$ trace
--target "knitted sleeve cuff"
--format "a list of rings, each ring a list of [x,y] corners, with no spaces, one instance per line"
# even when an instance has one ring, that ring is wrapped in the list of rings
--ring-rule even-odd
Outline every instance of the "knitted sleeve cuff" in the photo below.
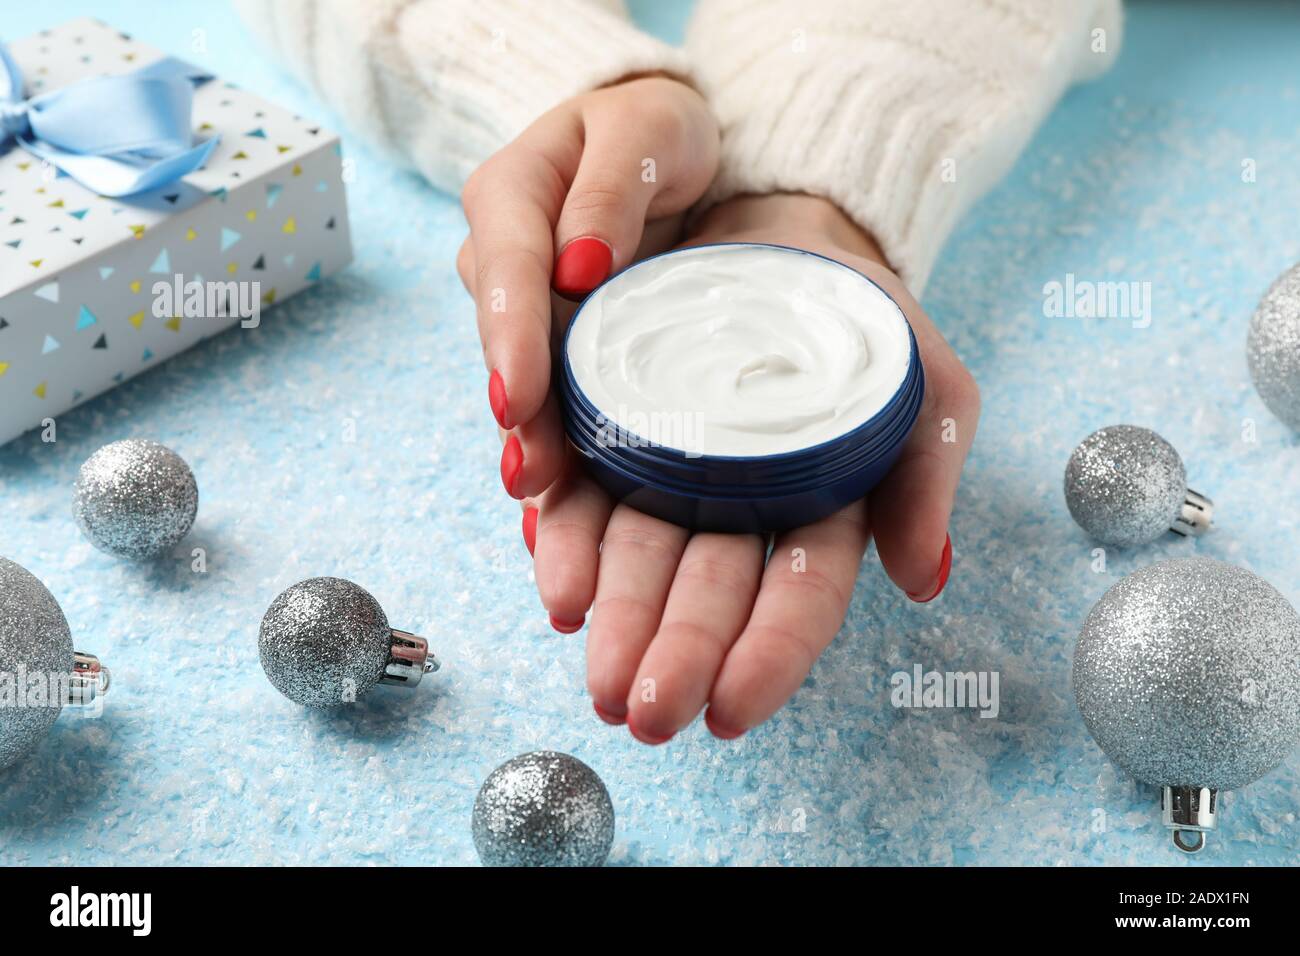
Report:
[[[941,246],[962,213],[1008,170],[1040,122],[1071,82],[1101,73],[1119,48],[1121,18],[1119,0],[917,0],[905,4],[876,0],[701,0],[686,39],[698,82],[718,116],[723,135],[721,172],[703,203],[707,206],[741,193],[805,192],[831,199],[874,236],[905,283],[919,298]]]
[[[637,30],[626,17],[621,0],[548,0],[544,3],[505,0],[235,0],[243,18],[288,68],[313,87],[353,130],[365,134],[419,170],[437,187],[456,192],[477,165],[518,135],[534,119],[567,98],[635,74],[658,72],[687,77],[685,54]]]

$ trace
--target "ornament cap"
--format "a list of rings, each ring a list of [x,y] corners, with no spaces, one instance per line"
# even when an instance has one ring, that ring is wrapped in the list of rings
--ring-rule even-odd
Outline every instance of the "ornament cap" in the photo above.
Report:
[[[425,638],[400,630],[391,629],[392,638],[388,657],[380,683],[391,684],[412,687],[418,685],[424,674],[431,673],[440,669],[440,664],[436,657],[429,649],[428,642]]]
[[[89,707],[101,696],[107,692],[111,683],[111,675],[109,669],[103,666],[96,656],[84,652],[74,651],[74,663],[65,704],[72,707]]]
[[[1199,536],[1210,530],[1213,524],[1214,504],[1210,499],[1189,488],[1186,493],[1178,514],[1171,526],[1170,530],[1182,536]]]
[[[1206,834],[1217,827],[1218,791],[1213,788],[1184,786],[1178,787],[1164,786],[1161,791],[1162,823],[1172,831],[1173,842],[1178,849],[1188,853],[1196,853],[1205,847]]]

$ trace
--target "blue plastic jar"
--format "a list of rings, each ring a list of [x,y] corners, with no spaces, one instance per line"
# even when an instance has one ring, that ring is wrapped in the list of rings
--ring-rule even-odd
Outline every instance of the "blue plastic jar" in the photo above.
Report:
[[[763,244],[729,243],[673,251],[638,263],[612,277],[588,296],[575,314],[564,338],[560,396],[567,436],[583,457],[588,471],[615,499],[643,512],[693,530],[736,533],[775,532],[812,523],[865,496],[893,466],[917,418],[924,394],[924,375],[913,333],[905,320],[908,362],[900,384],[866,419],[829,439],[781,453],[736,456],[687,450],[626,428],[612,409],[599,409],[580,386],[571,357],[571,343],[588,307],[597,297],[625,292],[639,281],[638,271],[657,260],[715,249],[720,255],[730,250],[761,249],[810,258],[809,269],[825,270],[827,263],[869,285],[903,316],[896,303],[869,278],[836,261],[803,250]],[[655,409],[646,409],[645,421],[652,420]]]

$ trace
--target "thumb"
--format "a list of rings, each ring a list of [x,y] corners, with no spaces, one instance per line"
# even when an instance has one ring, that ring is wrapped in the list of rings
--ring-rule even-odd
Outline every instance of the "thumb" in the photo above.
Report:
[[[716,167],[716,132],[712,149],[694,142],[693,123],[667,114],[659,120],[657,114],[670,112],[672,104],[653,108],[629,121],[626,115],[612,116],[597,108],[584,118],[586,127],[583,154],[556,224],[555,243],[559,252],[551,281],[556,292],[570,298],[581,298],[613,273],[633,262],[647,220],[684,210],[704,192]]]

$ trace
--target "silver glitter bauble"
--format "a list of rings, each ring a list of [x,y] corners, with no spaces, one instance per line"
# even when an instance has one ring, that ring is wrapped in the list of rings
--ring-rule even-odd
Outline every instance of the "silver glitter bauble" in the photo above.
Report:
[[[1248,362],[1252,379],[1261,398],[1274,414],[1293,429],[1300,431],[1300,263],[1275,280],[1259,304],[1250,324],[1247,347]]]
[[[484,866],[601,866],[607,860],[614,838],[614,810],[606,787],[594,770],[570,755],[551,751],[537,751],[518,756],[498,767],[485,781],[475,801],[472,820],[473,842]]]
[[[81,467],[74,492],[74,516],[83,533],[95,547],[112,555],[141,561],[167,552],[191,530],[197,511],[198,491],[194,475],[184,460],[165,446],[148,440],[130,439],[107,444],[92,455]]]
[[[44,738],[65,704],[90,704],[108,688],[109,676],[95,657],[74,651],[68,623],[59,605],[45,586],[34,576],[16,563],[0,557],[0,770],[12,764],[31,752]]]
[[[1081,632],[1073,661],[1073,688],[1085,725],[1102,750],[1127,773],[1142,782],[1165,788],[1166,824],[1176,830],[1209,830],[1214,824],[1218,791],[1242,787],[1275,768],[1300,743],[1300,615],[1275,588],[1249,571],[1207,557],[1167,560],[1129,575],[1108,590],[1089,613]]]
[[[348,580],[321,576],[296,583],[278,596],[265,613],[259,633],[259,659],[270,682],[288,698],[304,706],[332,707],[354,702],[380,682],[412,686],[439,665],[424,638],[390,628],[382,608],[368,592]]]
[[[1184,466],[1176,450],[1160,436],[1149,429],[1128,425],[1114,425],[1097,430],[1076,447],[1066,467],[1064,485],[1066,503],[1073,518],[1092,537],[1114,546],[1131,546],[1148,543],[1169,530],[1184,535],[1201,534],[1211,526],[1213,504],[1207,498],[1188,489]]]

